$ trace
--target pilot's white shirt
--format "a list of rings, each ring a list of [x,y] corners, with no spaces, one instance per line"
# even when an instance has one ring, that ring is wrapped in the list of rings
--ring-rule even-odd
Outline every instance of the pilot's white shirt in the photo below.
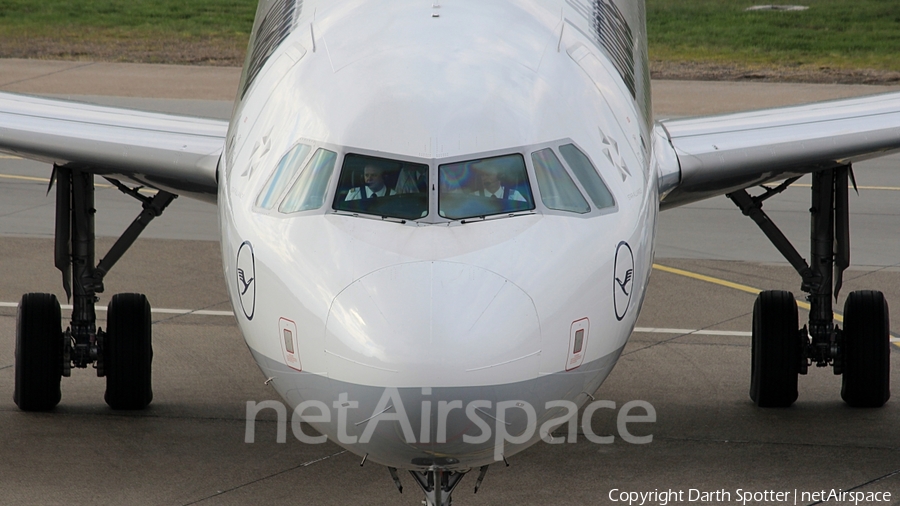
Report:
[[[474,194],[481,196],[488,197],[494,197],[500,199],[502,199],[505,191],[505,187],[501,185],[497,192],[491,193],[487,189],[483,189],[479,191],[475,191]],[[521,194],[518,190],[512,189],[509,194],[508,200],[514,200],[518,201],[527,202],[527,201]]]
[[[384,197],[387,193],[387,186],[383,186],[382,189],[377,192],[373,192],[369,187],[364,185],[362,188],[365,188],[366,194],[366,198],[372,198],[373,194],[378,197]],[[345,201],[358,200],[362,198],[361,196],[360,187],[354,187],[348,191]],[[391,188],[389,195],[396,195],[396,191]]]

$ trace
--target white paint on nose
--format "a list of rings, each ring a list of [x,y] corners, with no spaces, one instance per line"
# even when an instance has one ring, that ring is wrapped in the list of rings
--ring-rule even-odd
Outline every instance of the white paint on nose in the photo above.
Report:
[[[453,262],[416,262],[396,265],[373,272],[352,283],[335,298],[327,319],[325,348],[329,377],[355,383],[387,387],[430,386],[469,386],[505,384],[534,378],[538,373],[541,348],[541,336],[538,316],[532,299],[521,289],[505,278],[479,267]]]

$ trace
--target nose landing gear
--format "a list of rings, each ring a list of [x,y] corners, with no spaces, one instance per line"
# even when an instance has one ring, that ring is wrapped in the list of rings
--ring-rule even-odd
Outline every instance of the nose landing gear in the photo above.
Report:
[[[788,407],[798,398],[798,375],[807,373],[809,366],[832,367],[835,374],[843,374],[841,396],[852,407],[881,407],[889,399],[890,343],[888,308],[882,292],[857,291],[850,294],[845,304],[843,329],[835,325],[832,301],[841,288],[843,271],[849,266],[849,236],[848,181],[852,174],[850,165],[813,173],[811,217],[811,260],[809,265],[762,210],[763,201],[781,192],[797,179],[791,179],[757,197],[751,197],[744,189],[727,195],[748,217],[753,219],[774,245],[800,274],[810,307],[809,323],[798,331],[797,305],[792,293],[783,291],[766,291],[759,294],[753,312],[750,397],[759,407]]]
[[[423,472],[410,471],[410,474],[425,494],[425,499],[424,503],[428,506],[448,506],[452,505],[452,500],[451,495],[453,491],[459,484],[466,473],[462,472],[452,472],[439,469],[435,469]]]

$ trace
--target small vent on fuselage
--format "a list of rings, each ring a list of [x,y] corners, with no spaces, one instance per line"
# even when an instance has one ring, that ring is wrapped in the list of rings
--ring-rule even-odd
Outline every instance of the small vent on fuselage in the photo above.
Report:
[[[611,60],[633,97],[636,96],[634,55],[635,48],[633,33],[626,19],[616,5],[610,0],[594,0],[591,24],[595,35],[600,45],[609,55]]]
[[[253,43],[251,50],[245,83],[241,91],[241,96],[245,95],[262,68],[279,45],[284,41],[294,28],[296,20],[302,10],[303,0],[276,0],[260,24]]]

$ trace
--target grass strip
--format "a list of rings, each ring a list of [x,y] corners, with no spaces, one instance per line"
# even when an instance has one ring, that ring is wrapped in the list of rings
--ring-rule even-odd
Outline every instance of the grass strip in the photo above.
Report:
[[[809,6],[805,11],[745,11],[749,7],[774,0],[647,0],[648,29],[651,59],[657,62],[687,62],[703,64],[824,69],[900,71],[900,10],[896,0],[791,0]],[[0,0],[0,57],[241,65],[256,9],[257,0]]]
[[[767,4],[772,0],[647,0],[649,46],[652,60],[721,63],[736,63],[746,65],[834,68],[839,69],[870,69],[892,71],[900,71],[900,8],[895,0],[793,0],[779,4],[793,3],[808,6],[806,11],[746,11],[749,6]]]

